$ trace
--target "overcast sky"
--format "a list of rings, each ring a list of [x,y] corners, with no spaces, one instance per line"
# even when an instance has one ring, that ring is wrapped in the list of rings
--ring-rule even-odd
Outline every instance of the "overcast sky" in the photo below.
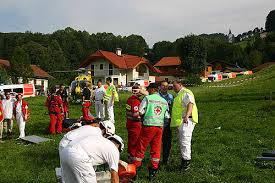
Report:
[[[111,32],[117,35],[127,36],[131,34],[138,34],[144,37],[150,47],[156,42],[164,40],[174,41],[178,38],[192,33],[196,34],[221,32],[227,34],[230,27],[235,35],[259,27],[264,27],[266,17],[269,12],[275,8],[275,0],[96,0],[0,0],[0,32],[21,32],[30,31],[35,32],[50,33],[56,30],[71,27],[78,30],[85,30],[91,33],[104,32]]]

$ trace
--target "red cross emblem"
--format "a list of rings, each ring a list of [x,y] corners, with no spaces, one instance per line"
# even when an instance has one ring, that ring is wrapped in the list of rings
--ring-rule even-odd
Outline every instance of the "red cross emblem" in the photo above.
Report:
[[[160,106],[156,106],[154,109],[154,113],[157,115],[160,115],[162,111],[162,108]]]

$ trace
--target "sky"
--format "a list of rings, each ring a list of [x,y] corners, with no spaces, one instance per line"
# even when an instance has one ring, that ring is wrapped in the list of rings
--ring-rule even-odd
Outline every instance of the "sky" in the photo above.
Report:
[[[22,32],[29,31],[34,32],[51,33],[57,30],[71,27],[77,30],[85,30],[90,33],[105,32],[110,32],[116,35],[127,36],[133,34],[142,35],[151,48],[155,42],[166,40],[167,41],[174,41],[178,38],[191,34],[214,33],[223,33],[227,34],[230,28],[235,35],[252,30],[256,27],[264,27],[266,17],[271,10],[275,9],[275,0],[0,0],[0,32]]]

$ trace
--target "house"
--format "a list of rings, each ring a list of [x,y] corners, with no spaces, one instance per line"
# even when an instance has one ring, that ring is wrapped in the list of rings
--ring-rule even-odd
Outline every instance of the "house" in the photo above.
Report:
[[[55,77],[53,77],[46,72],[47,71],[42,70],[39,66],[35,65],[31,65],[31,68],[33,72],[33,78],[29,78],[28,80],[30,84],[34,84],[36,89],[41,90],[43,90],[45,93],[48,89],[48,81],[49,79],[53,79]]]
[[[157,72],[154,68],[149,62],[148,60],[143,57],[135,56],[134,55],[122,54],[122,49],[117,49],[115,53],[107,51],[99,50],[94,53],[90,55],[80,64],[79,68],[84,68],[87,70],[89,70],[93,78],[93,85],[99,80],[105,81],[106,77],[112,77],[114,85],[126,85],[129,81],[139,79],[150,80],[148,81],[155,82],[155,76],[150,76],[149,72]]]
[[[34,84],[36,89],[41,90],[47,91],[48,89],[48,81],[49,79],[53,79],[54,78],[45,71],[43,70],[38,66],[36,65],[31,65],[31,68],[33,72],[33,76],[32,78],[28,78],[28,83],[30,84]],[[0,59],[0,65],[7,69],[10,67],[10,62],[8,60]],[[18,83],[22,83],[22,77],[18,76]]]
[[[218,60],[213,60],[208,63],[212,65],[212,70],[217,70],[221,71],[225,69],[227,67],[236,67],[236,65],[234,64],[229,63],[223,60],[222,60],[216,59]]]
[[[180,79],[184,78],[187,74],[180,66],[182,62],[180,58],[178,57],[164,57],[154,65],[159,75],[158,79],[163,80],[172,81],[176,79]],[[204,71],[201,74],[201,76],[205,78],[206,77],[212,72],[212,64],[206,63]]]
[[[177,79],[183,78],[185,76],[185,72],[182,70],[180,66],[182,62],[181,61],[179,57],[164,57],[153,66],[156,68],[156,69],[158,77],[158,80],[164,80],[171,81]]]

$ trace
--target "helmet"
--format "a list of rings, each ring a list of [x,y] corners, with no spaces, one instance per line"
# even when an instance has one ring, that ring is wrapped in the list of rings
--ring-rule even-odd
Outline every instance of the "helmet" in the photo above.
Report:
[[[113,140],[117,141],[120,145],[119,150],[120,152],[123,151],[124,147],[124,143],[122,138],[119,136],[115,134],[112,136],[106,137],[110,140]]]
[[[107,136],[108,135],[114,135],[115,133],[115,127],[113,122],[106,120],[108,121],[103,121],[99,123],[105,128]]]

